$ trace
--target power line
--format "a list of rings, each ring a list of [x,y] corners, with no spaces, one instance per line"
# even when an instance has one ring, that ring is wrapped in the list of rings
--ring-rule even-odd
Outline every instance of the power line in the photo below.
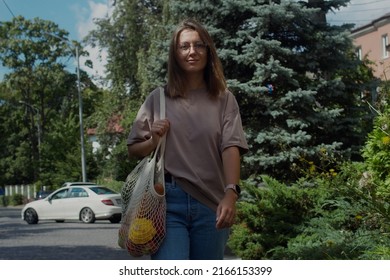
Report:
[[[351,10],[345,11],[338,11],[335,13],[354,13],[358,12],[373,11],[377,11],[384,10],[387,8],[374,8],[370,9],[366,9],[358,10],[349,11]],[[390,10],[390,7],[389,8]]]
[[[6,0],[2,0],[5,5],[10,13],[11,13],[12,17],[16,18],[15,17],[15,15],[14,14],[8,5],[5,1]]]
[[[377,3],[385,2],[389,3],[389,0],[375,0],[377,1],[373,1],[362,3],[354,3],[350,2],[347,7],[343,7],[335,13],[352,13],[356,12],[373,11],[379,11],[388,8],[390,8],[390,4],[386,7],[385,8],[382,4],[381,7],[377,7],[377,5],[371,5],[372,4],[379,4]],[[374,8],[364,9],[361,7],[356,7],[359,6],[368,6],[366,5],[371,6]],[[359,8],[363,10],[356,10],[356,8],[359,9]]]
[[[369,19],[363,19],[359,20],[351,19],[343,19],[341,20],[333,19],[330,21],[335,22],[370,22],[373,20]]]
[[[388,1],[389,0],[376,0],[378,1],[373,1],[364,3],[354,4],[351,3],[351,7],[352,6],[367,5],[377,3]]]
[[[347,22],[362,23],[366,23],[371,22],[375,18],[379,18],[385,15],[390,11],[390,7],[389,0],[379,0],[371,1],[369,0],[363,3],[356,3],[358,1],[353,1],[355,3],[351,3],[346,7],[344,7],[337,11],[333,11],[333,14],[328,14],[331,22]],[[346,17],[353,18],[355,15],[356,19],[338,19]]]

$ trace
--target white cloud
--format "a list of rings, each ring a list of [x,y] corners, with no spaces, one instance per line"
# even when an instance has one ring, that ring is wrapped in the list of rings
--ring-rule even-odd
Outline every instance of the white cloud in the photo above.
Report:
[[[108,3],[102,3],[98,1],[97,2],[93,1],[89,0],[91,1],[88,1],[88,8],[84,8],[80,10],[80,13],[78,13],[79,21],[77,25],[78,27],[78,34],[80,38],[81,38],[85,37],[88,33],[90,31],[94,29],[95,28],[94,19],[103,18],[109,15],[110,10],[108,6]]]
[[[111,15],[112,9],[110,8],[109,1],[106,1],[106,3],[102,3],[102,0],[88,0],[88,7],[81,7],[80,4],[73,6],[73,8],[76,13],[78,19],[77,26],[78,37],[81,41],[88,33],[96,28],[94,21],[95,19],[104,18]],[[100,81],[102,77],[105,77],[105,63],[107,60],[107,52],[104,50],[99,50],[99,48],[93,48],[90,46],[84,46],[84,49],[89,52],[89,58],[84,57],[80,58],[80,65],[84,65],[85,59],[90,59],[93,63],[93,69],[88,68],[84,67],[83,68],[96,82]]]

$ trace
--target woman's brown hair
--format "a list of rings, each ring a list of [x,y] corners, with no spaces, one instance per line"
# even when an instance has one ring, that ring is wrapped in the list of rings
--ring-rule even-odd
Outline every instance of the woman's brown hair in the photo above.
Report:
[[[185,75],[183,75],[183,71],[179,65],[176,56],[178,45],[178,38],[183,30],[192,30],[197,31],[202,41],[207,45],[207,63],[204,72],[204,77],[209,93],[213,98],[225,92],[227,87],[222,65],[215,48],[213,40],[206,29],[198,22],[192,19],[187,19],[179,24],[172,37],[169,50],[168,69],[168,94],[172,97],[184,97],[186,92],[186,84]]]

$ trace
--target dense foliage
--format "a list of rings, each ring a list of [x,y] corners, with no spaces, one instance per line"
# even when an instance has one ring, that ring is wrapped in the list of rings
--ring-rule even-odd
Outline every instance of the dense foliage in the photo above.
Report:
[[[389,173],[388,169],[390,153],[388,128],[390,124],[389,109],[387,100],[389,92],[388,83],[384,82],[378,99],[371,105],[373,110],[377,113],[374,123],[374,128],[368,137],[362,150],[364,161],[360,162],[347,162],[341,163],[338,172],[332,169],[328,171],[315,172],[316,168],[307,167],[307,176],[302,178],[291,185],[286,185],[266,176],[262,176],[262,182],[259,186],[246,181],[244,196],[238,207],[239,209],[238,222],[229,241],[229,245],[235,253],[244,259],[369,259],[377,260],[390,259],[390,232]]]
[[[349,163],[342,166],[339,174],[329,174],[328,178],[319,177],[310,179],[303,179],[289,186],[266,176],[262,176],[263,182],[260,186],[245,184],[245,196],[239,204],[239,222],[234,226],[233,233],[229,241],[229,245],[236,254],[244,259],[390,259],[390,237],[388,233],[390,229],[390,205],[384,197],[373,195],[377,189],[368,178],[363,163]]]
[[[360,99],[361,91],[370,92],[376,87],[364,61],[360,63],[353,55],[352,42],[348,36],[348,27],[329,26],[324,20],[326,13],[345,4],[349,1],[312,1],[306,2],[284,1],[197,1],[150,1],[116,1],[113,16],[97,21],[98,26],[85,41],[108,50],[107,72],[111,88],[105,92],[98,91],[83,74],[83,100],[87,102],[86,125],[93,128],[103,147],[94,158],[88,145],[89,180],[101,175],[123,180],[129,165],[125,154],[126,136],[137,109],[149,91],[165,82],[167,47],[172,29],[182,18],[195,17],[202,20],[213,36],[220,54],[231,89],[239,102],[250,149],[244,160],[243,177],[256,179],[261,174],[268,174],[282,181],[293,181],[299,178],[309,163],[322,169],[333,168],[323,158],[323,154],[332,155],[333,159],[346,160],[360,157],[359,150],[370,127],[370,115]],[[75,76],[67,72],[61,59],[73,54],[66,31],[61,30],[53,23],[39,20],[30,22],[16,17],[11,23],[2,23],[1,62],[11,70],[1,88],[2,99],[7,101],[1,110],[12,110],[6,106],[24,107],[23,129],[18,129],[20,139],[12,139],[3,157],[10,159],[17,154],[17,161],[6,160],[2,163],[8,182],[44,180],[49,185],[51,173],[43,174],[59,159],[72,163],[64,167],[56,166],[58,180],[64,179],[61,170],[70,178],[76,178],[78,165],[77,110]],[[108,125],[114,118],[122,127],[123,131],[112,131]],[[12,127],[7,124],[5,128],[11,135]],[[63,154],[56,146],[65,148]]]
[[[0,87],[0,109],[2,145],[0,151],[0,168],[2,172],[0,179],[0,184],[15,184],[38,183],[38,185],[57,186],[68,180],[81,180],[80,139],[78,112],[77,76],[67,71],[65,62],[74,55],[75,47],[78,43],[69,41],[67,32],[58,28],[55,23],[39,19],[27,20],[22,17],[15,17],[12,22],[4,22],[0,24],[0,60],[10,71],[5,75]],[[83,113],[87,116],[91,114],[95,108],[95,104],[100,102],[99,96],[100,92],[89,79],[85,72],[81,72],[81,80],[85,109]],[[91,149],[88,150],[90,172],[93,176],[93,159],[91,155]],[[84,54],[80,47],[80,55]]]
[[[113,16],[98,22],[99,28],[91,34],[88,41],[101,44],[111,52],[108,68],[116,89],[121,89],[122,100],[142,99],[155,87],[164,83],[166,72],[167,49],[171,31],[180,20],[192,16],[204,23],[213,37],[224,67],[229,86],[239,102],[243,122],[251,151],[244,157],[243,178],[251,177],[255,180],[264,173],[283,181],[294,181],[304,174],[300,172],[311,162],[320,169],[331,168],[328,162],[323,162],[323,154],[332,155],[334,160],[361,159],[360,149],[371,126],[371,117],[368,107],[361,99],[361,92],[373,92],[376,87],[366,61],[359,61],[355,56],[349,33],[350,26],[329,26],[325,20],[325,14],[346,4],[347,0],[297,2],[293,1],[256,1],[252,0],[238,1],[229,0],[219,1],[147,1],[133,0],[129,1],[117,1]],[[123,111],[122,103],[113,110]],[[132,61],[130,67],[124,61]]]
[[[381,88],[378,100],[371,106],[375,106],[377,109],[378,116],[375,120],[374,124],[374,128],[370,134],[368,135],[367,142],[363,149],[363,156],[367,164],[369,175],[372,179],[376,187],[376,193],[372,194],[383,198],[389,200],[390,196],[390,108],[388,104],[389,95],[390,93],[388,80],[386,81]]]

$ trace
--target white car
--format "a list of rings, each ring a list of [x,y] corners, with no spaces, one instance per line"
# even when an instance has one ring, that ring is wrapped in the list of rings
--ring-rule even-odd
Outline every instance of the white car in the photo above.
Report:
[[[106,187],[94,184],[81,184],[70,184],[55,191],[45,198],[31,202],[25,205],[21,213],[22,218],[29,224],[37,224],[39,220],[54,220],[57,222],[63,222],[66,220],[80,220],[85,223],[93,223],[97,220],[108,220],[112,223],[119,223],[121,219],[121,195]]]

